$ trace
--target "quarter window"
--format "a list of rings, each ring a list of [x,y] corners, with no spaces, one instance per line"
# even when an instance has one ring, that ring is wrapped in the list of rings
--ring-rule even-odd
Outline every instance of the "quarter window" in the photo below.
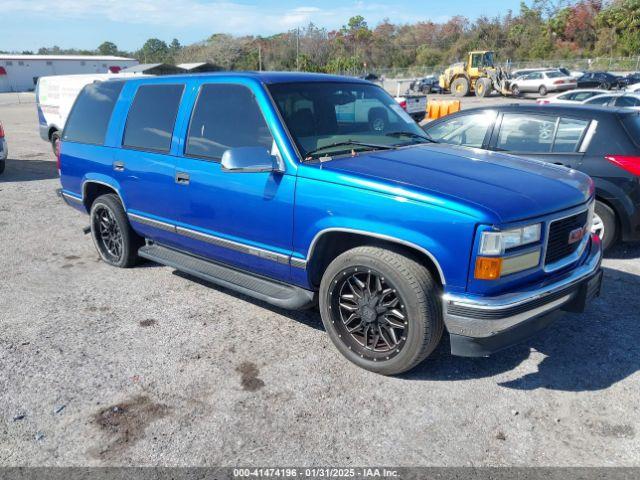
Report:
[[[170,148],[174,126],[184,87],[183,85],[143,85],[138,89],[127,118],[123,143],[125,147],[137,149],[161,152],[168,152]]]
[[[430,137],[437,141],[450,144],[468,146],[481,148],[488,130],[493,125],[495,118],[495,113],[488,111],[483,113],[464,115],[450,119],[426,129],[426,131]]]
[[[225,150],[236,147],[251,147],[262,146],[271,152],[273,144],[273,139],[259,107],[251,91],[244,86],[227,84],[209,84],[202,86],[193,112],[186,144],[185,155],[215,160],[220,160]]]
[[[553,152],[563,152],[570,153],[576,151],[587,127],[589,123],[587,120],[565,118],[561,118],[556,133],[552,149]]]
[[[616,100],[615,104],[616,106],[625,107],[635,107],[640,106],[640,99],[635,97],[627,96],[622,96],[617,99]]]
[[[104,144],[107,129],[113,109],[124,83],[120,81],[107,81],[89,84],[83,88],[76,100],[66,123],[62,138],[66,141],[98,145]]]

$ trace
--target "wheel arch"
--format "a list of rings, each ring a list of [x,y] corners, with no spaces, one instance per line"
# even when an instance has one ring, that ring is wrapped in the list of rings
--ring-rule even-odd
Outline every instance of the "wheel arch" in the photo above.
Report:
[[[101,195],[112,193],[118,196],[126,213],[126,205],[119,191],[118,185],[113,182],[97,179],[88,179],[83,182],[82,189],[82,195],[83,203],[87,212],[89,212],[94,201]]]
[[[322,230],[316,234],[311,243],[308,251],[306,263],[307,274],[309,278],[309,284],[315,287],[319,286],[323,274],[329,264],[339,255],[355,247],[368,245],[384,247],[412,257],[426,266],[440,287],[444,287],[446,280],[442,267],[434,255],[428,250],[412,242],[395,237],[368,231],[335,227]]]

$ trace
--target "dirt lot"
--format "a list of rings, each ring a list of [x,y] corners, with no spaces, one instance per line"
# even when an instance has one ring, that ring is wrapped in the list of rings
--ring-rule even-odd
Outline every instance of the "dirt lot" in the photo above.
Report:
[[[415,466],[420,465],[640,465],[640,245],[619,246],[606,257],[604,292],[585,315],[568,315],[529,343],[482,360],[450,357],[445,340],[435,355],[407,376],[387,379],[357,368],[341,357],[325,335],[317,312],[289,313],[194,280],[165,267],[149,264],[129,271],[111,268],[100,262],[89,237],[81,233],[88,219],[61,203],[53,191],[58,185],[55,163],[48,145],[38,139],[35,106],[31,104],[0,106],[10,148],[10,158],[0,184],[0,465],[355,465]]]

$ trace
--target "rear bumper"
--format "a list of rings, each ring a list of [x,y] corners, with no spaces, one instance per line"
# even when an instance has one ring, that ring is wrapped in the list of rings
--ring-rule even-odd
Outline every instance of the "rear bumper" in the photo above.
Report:
[[[493,297],[456,296],[447,294],[443,298],[444,320],[451,337],[451,351],[453,355],[470,356],[485,356],[520,342],[546,326],[563,311],[582,312],[588,301],[599,294],[602,276],[601,264],[602,254],[599,238],[592,235],[587,252],[581,264],[550,282],[538,284],[524,290]]]

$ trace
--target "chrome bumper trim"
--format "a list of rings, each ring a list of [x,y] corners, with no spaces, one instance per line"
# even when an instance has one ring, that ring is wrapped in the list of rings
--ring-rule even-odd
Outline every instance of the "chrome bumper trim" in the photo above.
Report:
[[[542,284],[525,291],[509,293],[493,297],[480,297],[446,294],[442,296],[445,322],[450,333],[479,338],[492,336],[530,319],[559,308],[573,299],[577,292],[577,286],[583,281],[596,274],[600,267],[602,255],[600,241],[594,239],[592,234],[590,243],[588,256],[582,264],[551,283]]]

